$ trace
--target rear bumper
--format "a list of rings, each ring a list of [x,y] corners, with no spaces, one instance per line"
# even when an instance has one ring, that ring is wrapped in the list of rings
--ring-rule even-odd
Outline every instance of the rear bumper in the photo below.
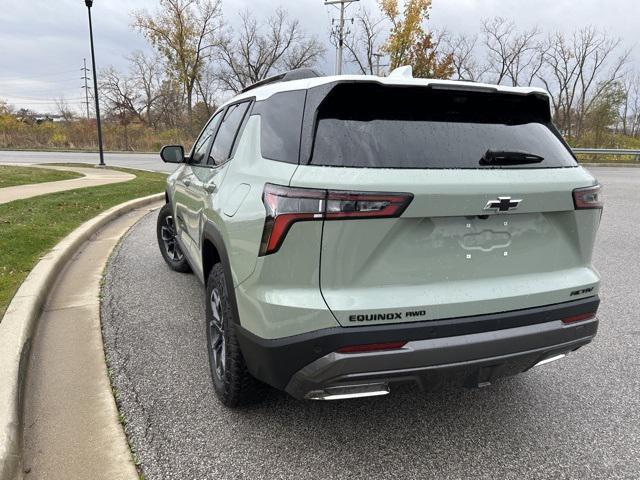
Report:
[[[597,319],[566,325],[559,319],[597,310],[599,302],[597,296],[585,299],[537,308],[457,319],[382,326],[322,329],[316,332],[273,340],[260,339],[238,325],[240,345],[249,369],[255,377],[298,398],[308,397],[310,393],[346,385],[413,381],[425,386],[445,381],[472,386],[489,382],[500,376],[511,375],[527,370],[543,359],[572,351],[590,342],[597,332],[598,323]],[[335,353],[342,346],[394,341],[408,341],[402,349],[389,351],[348,354]]]
[[[296,398],[308,398],[346,386],[379,384],[387,385],[397,382],[415,382],[424,389],[445,383],[474,387],[493,382],[496,378],[512,375],[528,370],[540,361],[561,354],[566,354],[590,342],[596,333],[598,320],[592,320],[578,326],[564,326],[560,320],[546,323],[497,331],[439,339],[433,339],[410,342],[400,350],[370,353],[349,354],[331,353],[313,362],[295,374],[284,390]]]

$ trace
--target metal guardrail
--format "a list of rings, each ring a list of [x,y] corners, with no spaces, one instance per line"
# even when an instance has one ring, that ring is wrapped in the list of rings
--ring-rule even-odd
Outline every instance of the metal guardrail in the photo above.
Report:
[[[635,156],[635,161],[640,163],[640,149],[617,149],[595,148],[572,148],[572,151],[576,154],[583,154],[606,155],[626,155]]]
[[[635,150],[633,149],[612,149],[590,148],[572,148],[573,152],[579,154],[597,154],[620,155],[640,155],[640,149]]]

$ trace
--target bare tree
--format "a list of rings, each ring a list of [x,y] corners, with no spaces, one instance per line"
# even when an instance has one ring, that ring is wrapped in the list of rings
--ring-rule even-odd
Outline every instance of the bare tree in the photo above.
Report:
[[[198,78],[219,44],[219,33],[222,27],[222,16],[220,0],[160,0],[160,9],[153,15],[141,10],[135,13],[133,26],[141,31],[165,60],[168,71],[182,85],[186,98],[187,113],[191,119],[193,96]]]
[[[624,73],[623,69],[627,62],[630,51],[626,50],[611,62],[607,61],[615,55],[621,44],[621,40],[610,38],[606,34],[597,32],[593,26],[579,30],[577,37],[578,42],[574,42],[576,58],[578,62],[579,72],[576,136],[581,134],[585,116],[603,94],[610,91],[621,78]]]
[[[313,66],[324,55],[324,46],[314,37],[308,37],[301,29],[297,19],[289,20],[285,11],[279,8],[264,24],[259,24],[247,10],[240,14],[242,24],[237,33],[228,31],[225,39],[221,42],[217,57],[219,68],[218,78],[224,89],[236,92],[281,70]]]
[[[551,95],[555,123],[559,126],[565,135],[571,136],[572,117],[576,91],[574,87],[578,66],[573,55],[571,46],[562,33],[556,32],[548,37],[547,41],[543,48],[544,67],[538,75],[539,78]]]
[[[489,67],[485,64],[481,64],[476,56],[477,35],[470,37],[464,34],[454,36],[446,36],[445,41],[449,52],[453,60],[454,73],[453,78],[458,80],[475,81],[482,81]]]
[[[74,119],[75,115],[73,111],[69,106],[65,98],[62,96],[55,100],[57,112],[60,117],[66,122],[72,121]]]
[[[379,60],[382,54],[380,53],[386,39],[381,39],[384,18],[373,15],[367,8],[361,8],[355,16],[355,31],[346,37],[344,43],[348,56],[348,61],[356,65],[359,73],[373,75],[378,75],[381,73]]]
[[[175,78],[167,77],[162,82],[160,89],[160,94],[155,106],[155,117],[162,120],[163,126],[171,129],[179,127],[184,123],[185,101],[180,84]]]
[[[208,116],[212,115],[216,109],[216,99],[220,87],[217,75],[212,65],[208,65],[199,78],[197,84],[198,94],[205,108],[207,115]]]
[[[640,136],[640,73],[636,73],[631,77],[631,81],[627,83],[630,85],[627,91],[625,102],[625,115],[627,123],[625,125],[625,133],[626,133],[632,136]]]
[[[134,51],[129,58],[130,64],[130,75],[133,85],[139,92],[136,99],[140,104],[138,108],[140,115],[148,125],[156,126],[156,117],[153,115],[156,104],[161,95],[162,75],[163,67],[160,59],[156,56],[149,56],[140,51]]]
[[[619,39],[613,39],[603,32],[598,32],[594,27],[588,26],[577,31],[568,39],[561,33],[552,34],[541,50],[543,54],[543,67],[537,75],[552,96],[556,122],[567,136],[579,137],[582,132],[585,116],[604,93],[610,91],[612,86],[621,79],[630,51],[624,51],[616,56],[621,44]]]
[[[488,63],[491,73],[495,74],[494,83],[500,84],[507,80],[512,86],[531,85],[543,63],[539,41],[540,31],[538,26],[526,31],[518,32],[513,22],[500,17],[483,20],[482,27],[483,43],[487,50]]]
[[[145,120],[139,108],[140,100],[139,92],[135,87],[135,82],[128,76],[122,74],[112,67],[108,67],[101,72],[100,77],[99,91],[105,102],[106,114],[117,117],[121,117],[126,114],[137,117],[141,122]]]

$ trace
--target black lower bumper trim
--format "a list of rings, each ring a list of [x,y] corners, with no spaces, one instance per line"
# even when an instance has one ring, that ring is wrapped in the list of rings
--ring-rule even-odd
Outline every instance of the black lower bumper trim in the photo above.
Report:
[[[284,389],[294,374],[317,359],[342,347],[360,344],[424,340],[487,332],[553,321],[568,317],[596,311],[599,304],[599,297],[593,297],[557,304],[501,313],[412,323],[355,327],[335,327],[298,335],[276,339],[264,339],[248,331],[240,325],[236,325],[241,349],[249,370],[256,378],[278,389]]]

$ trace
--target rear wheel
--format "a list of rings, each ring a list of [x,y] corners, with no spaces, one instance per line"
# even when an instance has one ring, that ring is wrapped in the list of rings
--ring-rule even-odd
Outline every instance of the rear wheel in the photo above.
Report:
[[[170,268],[176,271],[185,273],[191,271],[190,267],[177,241],[175,223],[171,206],[167,202],[160,210],[157,222],[157,237],[159,248],[164,259]]]
[[[247,369],[246,364],[242,355],[235,331],[236,320],[230,303],[222,264],[214,265],[208,277],[206,291],[206,315],[207,345],[211,374],[215,391],[218,397],[225,406],[234,407],[258,402],[265,397],[267,386],[252,377]]]

